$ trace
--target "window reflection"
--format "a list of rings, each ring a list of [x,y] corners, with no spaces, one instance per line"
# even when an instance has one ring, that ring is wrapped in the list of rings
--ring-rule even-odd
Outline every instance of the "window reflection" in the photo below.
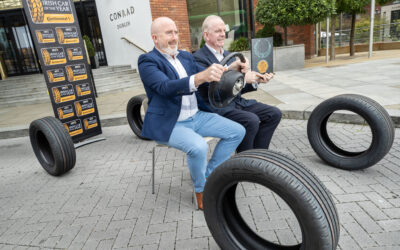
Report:
[[[246,7],[245,0],[204,0],[200,1],[196,0],[187,0],[190,30],[192,51],[194,51],[200,48],[202,37],[202,32],[201,27],[204,20],[208,15],[220,15],[227,25],[228,31],[227,29],[226,35],[227,39],[224,46],[226,50],[232,41],[242,36],[247,37]]]

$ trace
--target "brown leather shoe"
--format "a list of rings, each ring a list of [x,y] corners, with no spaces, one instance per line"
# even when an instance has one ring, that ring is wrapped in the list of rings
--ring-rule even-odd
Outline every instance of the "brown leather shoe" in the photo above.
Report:
[[[203,210],[203,192],[199,192],[201,193],[195,193],[198,206],[199,209],[202,210]]]

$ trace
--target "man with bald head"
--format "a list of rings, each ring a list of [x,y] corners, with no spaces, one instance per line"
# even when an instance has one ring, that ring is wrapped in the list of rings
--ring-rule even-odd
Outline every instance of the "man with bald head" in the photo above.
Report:
[[[273,74],[262,74],[248,69],[245,73],[245,80],[247,84],[229,105],[224,108],[215,108],[210,105],[208,106],[212,111],[241,124],[246,128],[246,134],[243,140],[237,149],[238,152],[255,148],[268,149],[273,134],[281,119],[281,112],[278,108],[261,103],[254,100],[247,100],[240,95],[257,89],[259,83],[267,83],[273,76]],[[205,45],[194,54],[195,59],[200,66],[205,67],[219,62],[230,53],[223,49],[225,38],[225,23],[219,16],[211,15],[204,20],[202,28]],[[208,83],[199,87],[199,93],[207,102],[208,90]],[[234,60],[230,60],[227,65],[234,63]]]
[[[245,131],[243,127],[239,124],[216,114],[208,112],[203,100],[197,95],[197,88],[206,82],[219,81],[222,74],[226,69],[218,64],[212,64],[206,70],[196,64],[191,54],[178,49],[179,40],[178,31],[174,21],[167,17],[161,17],[154,20],[151,26],[151,34],[155,47],[151,52],[141,55],[138,60],[139,73],[145,88],[148,99],[148,108],[143,122],[142,136],[181,150],[187,154],[187,163],[193,180],[197,201],[200,209],[203,209],[202,200],[203,191],[207,176],[218,166],[230,157],[243,138]],[[207,163],[208,146],[203,137],[206,136],[220,138],[211,158]],[[239,69],[245,65],[236,63],[231,69]]]

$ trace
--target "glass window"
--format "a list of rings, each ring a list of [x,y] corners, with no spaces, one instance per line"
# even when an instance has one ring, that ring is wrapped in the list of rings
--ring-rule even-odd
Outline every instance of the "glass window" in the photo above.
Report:
[[[202,24],[205,18],[209,15],[218,15],[222,18],[229,28],[229,29],[226,33],[227,39],[225,43],[225,48],[229,47],[230,43],[235,39],[242,36],[247,36],[246,8],[244,0],[205,0],[201,1],[193,0],[187,0],[190,30],[192,51],[194,51],[200,48],[202,37]]]

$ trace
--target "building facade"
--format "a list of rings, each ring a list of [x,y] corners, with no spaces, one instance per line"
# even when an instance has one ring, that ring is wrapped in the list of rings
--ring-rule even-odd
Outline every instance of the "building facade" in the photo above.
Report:
[[[150,33],[151,20],[161,16],[168,16],[175,20],[180,33],[180,48],[189,51],[196,51],[200,46],[202,38],[201,26],[205,17],[212,14],[221,16],[226,23],[227,33],[227,46],[235,39],[241,36],[248,37],[261,27],[257,25],[252,28],[254,10],[257,0],[150,0],[73,0],[76,8],[82,35],[88,35],[94,45],[100,65],[124,65],[129,64],[135,69],[139,55],[154,48]],[[23,11],[21,2],[30,0],[2,0],[0,4],[0,58],[8,76],[36,73],[40,72],[40,67]],[[289,27],[289,39],[292,44],[305,43],[306,57],[311,56],[314,52],[313,26]]]
[[[381,18],[385,19],[387,23],[391,24],[393,25],[386,26],[384,29],[384,37],[399,37],[400,34],[398,34],[400,29],[400,0],[398,0],[388,5],[384,6],[381,7]]]

